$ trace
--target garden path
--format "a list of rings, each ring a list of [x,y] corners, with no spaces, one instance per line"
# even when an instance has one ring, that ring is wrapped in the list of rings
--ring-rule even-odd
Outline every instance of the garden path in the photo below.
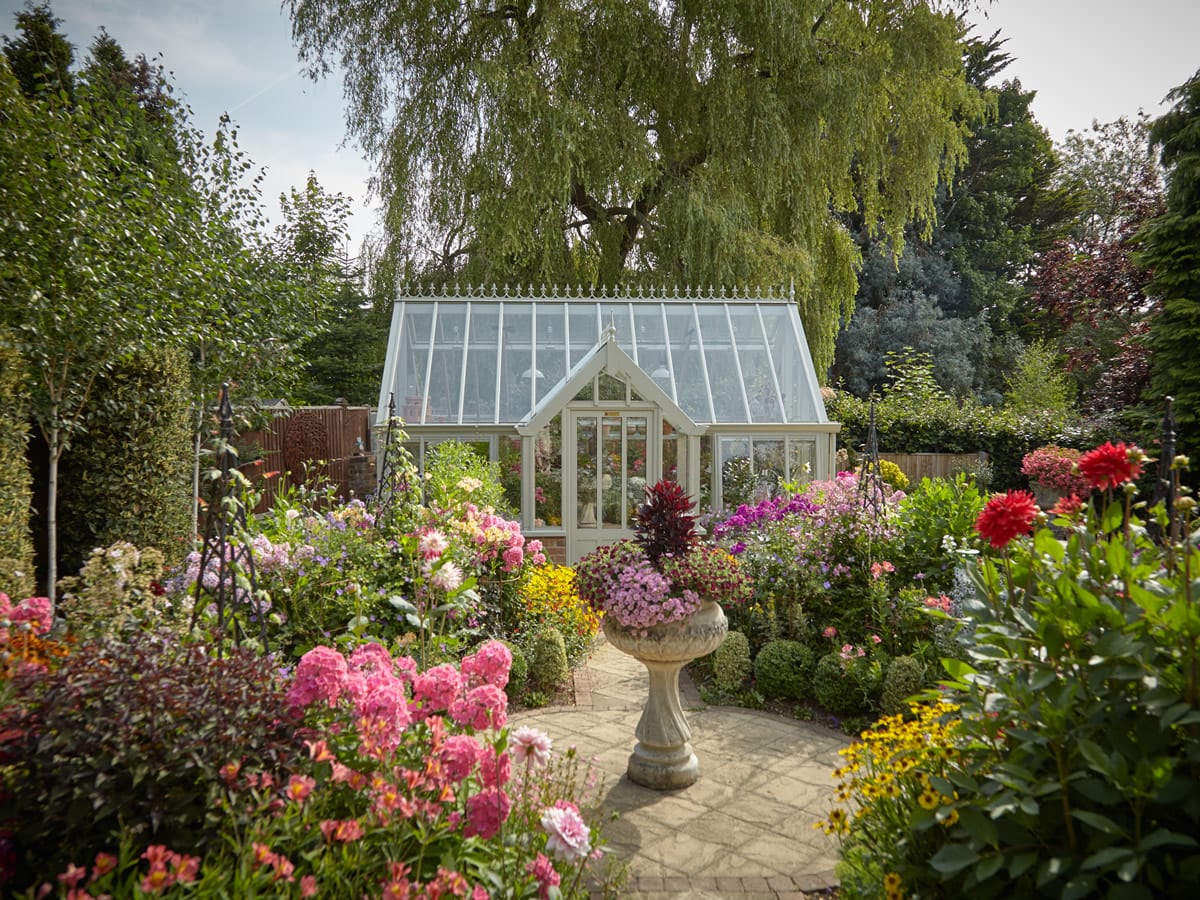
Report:
[[[700,778],[693,786],[675,791],[656,791],[635,785],[624,774],[635,741],[634,733],[648,689],[645,668],[601,639],[585,665],[574,672],[575,704],[514,713],[509,723],[537,727],[551,736],[557,750],[574,745],[583,758],[593,758],[604,779],[601,795],[602,810],[619,814],[603,828],[612,858],[627,864],[628,879],[621,896],[649,900],[673,898],[813,898],[835,883],[836,843],[812,826],[828,812],[833,785],[832,770],[843,762],[836,752],[848,743],[847,737],[822,726],[743,708],[705,705],[685,671],[681,676],[681,692],[700,765]]]

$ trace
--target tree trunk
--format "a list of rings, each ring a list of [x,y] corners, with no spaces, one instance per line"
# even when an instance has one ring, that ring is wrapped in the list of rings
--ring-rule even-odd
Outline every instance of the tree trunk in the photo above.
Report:
[[[47,539],[47,576],[46,595],[50,601],[52,619],[56,603],[57,561],[57,488],[59,462],[62,454],[61,431],[57,426],[52,424],[47,433],[48,455],[48,480],[46,517]],[[50,418],[51,423],[57,420],[57,410],[54,409]]]

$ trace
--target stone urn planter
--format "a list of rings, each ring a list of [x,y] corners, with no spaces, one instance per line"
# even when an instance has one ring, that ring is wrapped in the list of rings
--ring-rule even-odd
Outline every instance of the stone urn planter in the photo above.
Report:
[[[679,691],[679,672],[688,662],[712,652],[722,643],[728,630],[728,623],[720,604],[705,599],[698,611],[685,619],[651,627],[642,636],[620,624],[610,615],[603,618],[603,628],[606,638],[619,650],[634,657],[647,668],[649,676],[649,696],[635,732],[638,741],[629,759],[627,772],[631,781],[651,789],[666,790],[688,787],[699,777],[699,764],[690,742],[691,732],[683,712]]]

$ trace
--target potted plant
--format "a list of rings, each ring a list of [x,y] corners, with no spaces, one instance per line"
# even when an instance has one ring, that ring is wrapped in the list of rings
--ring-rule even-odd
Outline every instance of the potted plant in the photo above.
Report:
[[[1089,491],[1088,483],[1079,473],[1078,464],[1082,454],[1077,450],[1051,444],[1038,448],[1025,455],[1022,462],[1022,473],[1029,478],[1039,505],[1044,508],[1052,507],[1061,497],[1072,496],[1085,497]]]
[[[682,788],[696,782],[700,769],[690,743],[691,733],[683,713],[678,686],[678,674],[685,664],[718,648],[727,633],[728,624],[720,603],[748,601],[752,587],[739,562],[724,549],[698,544],[691,502],[678,484],[662,480],[644,491],[646,499],[635,516],[635,538],[600,547],[580,560],[576,567],[578,593],[603,615],[602,624],[606,637],[615,647],[641,661],[649,672],[649,697],[636,730],[638,742],[629,760],[628,773],[633,782],[657,789]]]

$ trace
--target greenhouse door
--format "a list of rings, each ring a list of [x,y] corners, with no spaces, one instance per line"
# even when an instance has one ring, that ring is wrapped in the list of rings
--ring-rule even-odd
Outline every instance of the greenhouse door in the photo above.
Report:
[[[586,409],[568,409],[564,431],[564,461],[575,460],[573,471],[564,479],[565,509],[568,519],[568,561],[573,562],[595,548],[633,535],[632,517],[643,500],[645,484],[658,480],[660,446],[649,443],[648,436],[661,434],[661,415],[656,407],[598,410],[593,406]]]

